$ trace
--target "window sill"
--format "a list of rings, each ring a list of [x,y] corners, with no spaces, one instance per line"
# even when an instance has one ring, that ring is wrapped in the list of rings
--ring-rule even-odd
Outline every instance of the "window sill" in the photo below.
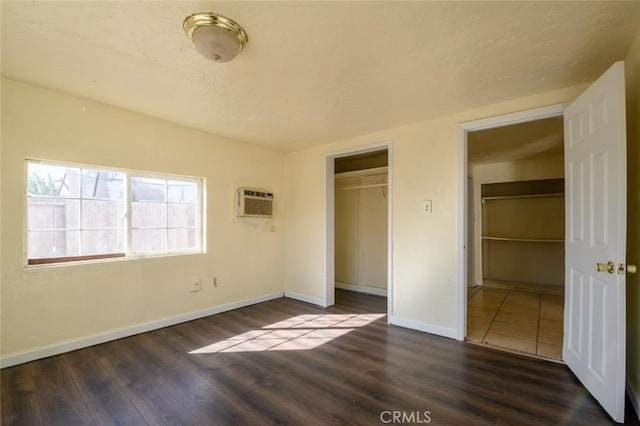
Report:
[[[24,265],[24,269],[34,269],[55,268],[71,266],[93,265],[95,264],[119,262],[135,260],[151,259],[167,257],[183,256],[192,255],[204,254],[207,252],[203,250],[198,250],[196,251],[186,251],[166,253],[153,253],[129,255],[123,254],[107,255],[109,256],[99,255],[94,257],[92,256],[78,256],[77,260],[73,260],[56,262],[46,262],[28,263]],[[31,259],[31,262],[38,261],[41,259]]]

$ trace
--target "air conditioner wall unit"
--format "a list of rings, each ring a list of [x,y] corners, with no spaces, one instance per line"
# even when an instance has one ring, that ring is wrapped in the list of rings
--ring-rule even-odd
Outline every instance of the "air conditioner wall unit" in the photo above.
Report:
[[[267,191],[262,189],[250,188],[246,187],[242,187],[237,190],[237,217],[257,217],[268,218],[273,217],[273,207],[274,197],[273,193]]]

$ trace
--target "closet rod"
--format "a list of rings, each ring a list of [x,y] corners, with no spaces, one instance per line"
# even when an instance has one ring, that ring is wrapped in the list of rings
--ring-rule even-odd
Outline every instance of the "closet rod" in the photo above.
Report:
[[[358,189],[367,188],[380,187],[384,187],[388,186],[387,182],[382,184],[374,184],[355,186],[343,187],[339,188],[335,188],[336,192],[338,190],[345,190]]]

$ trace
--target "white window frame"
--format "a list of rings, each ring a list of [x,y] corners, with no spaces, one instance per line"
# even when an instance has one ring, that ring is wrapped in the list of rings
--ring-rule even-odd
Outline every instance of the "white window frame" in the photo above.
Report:
[[[140,172],[130,172],[127,176],[127,210],[127,247],[127,257],[141,257],[161,255],[181,254],[190,253],[199,253],[203,252],[203,232],[202,219],[204,215],[203,178],[196,178],[162,173]],[[196,248],[187,250],[170,250],[166,249],[162,252],[154,251],[142,251],[134,252],[131,247],[132,235],[134,228],[131,223],[133,195],[131,180],[136,177],[152,179],[178,181],[196,183],[197,187],[197,204],[198,204],[196,220],[196,233],[197,237]],[[170,229],[168,223],[168,208],[165,210],[165,226],[157,229]],[[168,235],[165,235],[165,248],[168,242]],[[163,202],[168,207],[168,199]]]
[[[205,240],[206,198],[205,194],[206,186],[206,178],[200,177],[109,167],[79,163],[66,162],[33,158],[25,158],[24,169],[24,216],[23,249],[24,266],[28,268],[76,264],[133,259],[206,253]],[[29,199],[28,176],[29,163],[37,163],[54,166],[80,168],[123,173],[125,177],[124,199],[125,207],[125,223],[123,236],[125,248],[124,256],[120,253],[111,253],[95,255],[68,256],[56,258],[47,258],[43,263],[35,259],[29,259],[28,235],[29,231],[28,220]],[[133,228],[131,219],[132,205],[132,177],[136,177],[176,181],[191,182],[197,184],[196,232],[196,247],[192,249],[168,250],[165,243],[165,250],[159,251],[133,252],[131,245]],[[165,221],[165,231],[170,228]],[[169,200],[165,200],[165,204],[169,204]],[[36,261],[30,265],[30,260]]]

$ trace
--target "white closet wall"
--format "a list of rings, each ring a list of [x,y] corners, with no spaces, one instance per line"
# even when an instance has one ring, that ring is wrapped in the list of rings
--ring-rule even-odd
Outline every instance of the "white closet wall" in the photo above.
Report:
[[[386,296],[387,284],[387,241],[388,213],[387,190],[387,167],[337,174],[335,184],[335,269],[336,287]]]

